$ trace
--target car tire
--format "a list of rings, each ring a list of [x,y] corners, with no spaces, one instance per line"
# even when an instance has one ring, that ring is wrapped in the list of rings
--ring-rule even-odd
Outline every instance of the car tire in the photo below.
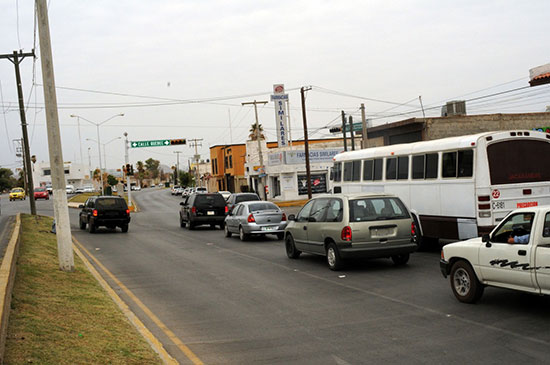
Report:
[[[287,257],[291,259],[298,259],[301,253],[296,247],[295,244],[292,234],[288,234],[285,241],[285,246]]]
[[[181,228],[185,228],[186,224],[180,216],[180,226]]]
[[[216,225],[214,224],[210,224],[210,228],[213,229],[217,228],[216,227]]]
[[[406,265],[409,260],[410,256],[410,254],[406,253],[408,254],[402,254],[390,256],[392,260],[396,266],[401,266]]]
[[[232,232],[230,232],[228,227],[226,224],[224,227],[224,233],[225,237],[230,238],[232,236]]]
[[[242,227],[243,226],[239,227],[239,237],[241,241],[246,241],[248,238],[248,234],[245,233]]]
[[[484,290],[484,286],[479,281],[474,271],[469,263],[463,260],[459,260],[453,264],[450,273],[450,282],[453,293],[460,302],[472,304],[478,301],[481,297]]]
[[[90,222],[88,222],[88,232],[91,233],[95,233],[96,231],[96,227],[94,223]]]
[[[339,253],[338,249],[335,243],[331,242],[330,242],[327,247],[326,255],[327,259],[327,263],[330,269],[334,271],[337,271],[341,269],[343,265],[342,264],[342,260]]]
[[[195,228],[195,224],[190,220],[188,220],[187,225],[188,229],[190,230],[194,230]]]
[[[127,233],[129,228],[129,225],[127,224],[125,224],[120,227],[123,233]]]
[[[80,222],[79,226],[81,230],[85,230],[87,225],[86,222],[83,221],[81,217],[80,220]]]
[[[284,233],[277,233],[276,235],[278,240],[283,240],[284,238]]]

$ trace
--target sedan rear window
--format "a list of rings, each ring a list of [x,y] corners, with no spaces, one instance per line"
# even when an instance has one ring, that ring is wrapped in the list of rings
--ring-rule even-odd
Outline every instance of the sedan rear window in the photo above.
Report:
[[[194,205],[198,207],[209,207],[216,206],[220,207],[225,206],[225,201],[221,195],[219,194],[200,194],[202,195],[197,195],[195,199]]]
[[[266,202],[262,203],[254,203],[249,205],[249,211],[252,212],[266,210],[279,210],[278,206],[272,203]]]
[[[104,198],[100,199],[96,199],[96,208],[121,208],[126,209],[127,207],[126,203],[124,199],[116,198]]]
[[[383,220],[402,219],[409,218],[409,214],[403,203],[398,198],[392,197],[381,197],[379,198],[367,198],[352,200],[349,201],[350,217],[350,222]]]
[[[235,203],[238,203],[248,201],[255,201],[260,200],[258,196],[254,194],[245,194],[247,195],[242,195],[236,196]]]

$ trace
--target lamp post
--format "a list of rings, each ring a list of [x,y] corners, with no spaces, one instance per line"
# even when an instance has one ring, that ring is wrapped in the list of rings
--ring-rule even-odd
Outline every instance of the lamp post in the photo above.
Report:
[[[105,171],[107,170],[106,153],[106,145],[116,140],[119,140],[123,138],[121,137],[116,137],[105,143],[100,143],[103,148],[103,158]],[[95,140],[90,138],[86,138],[87,141],[98,142]]]
[[[101,192],[103,196],[104,192],[103,175],[101,163],[100,138],[99,127],[109,121],[116,117],[123,116],[124,116],[124,113],[120,113],[112,116],[109,118],[99,123],[96,123],[78,115],[71,114],[70,117],[82,119],[82,120],[86,121],[91,124],[96,126],[97,130],[97,135],[98,151],[100,170],[101,188]]]

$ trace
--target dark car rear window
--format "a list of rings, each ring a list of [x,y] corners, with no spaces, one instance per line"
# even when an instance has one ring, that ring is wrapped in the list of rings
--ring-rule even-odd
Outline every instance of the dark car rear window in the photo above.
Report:
[[[247,194],[243,195],[240,195],[236,196],[235,202],[238,203],[248,201],[253,201],[260,200],[258,196],[254,194]]]
[[[114,208],[127,209],[127,205],[124,199],[116,198],[103,198],[101,199],[97,199],[96,202],[96,208]]]
[[[249,211],[251,212],[255,211],[270,210],[277,210],[279,209],[278,206],[272,203],[264,202],[266,203],[254,203],[249,205]]]
[[[202,195],[197,195],[195,199],[194,205],[198,207],[204,207],[219,206],[217,207],[225,206],[225,200],[224,200],[222,195],[220,194],[200,194]]]
[[[410,216],[405,206],[398,198],[390,197],[382,197],[378,198],[367,198],[352,200],[349,201],[350,215],[350,222],[382,220],[403,219],[411,217]]]

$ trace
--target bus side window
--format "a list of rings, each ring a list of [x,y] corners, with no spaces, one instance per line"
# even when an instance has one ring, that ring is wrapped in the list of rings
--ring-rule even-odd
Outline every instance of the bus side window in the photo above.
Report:
[[[352,162],[350,161],[351,162],[346,162],[342,165],[344,165],[344,173],[343,175],[344,179],[342,180],[347,181],[351,181],[352,179]]]
[[[360,181],[361,179],[361,161],[359,160],[355,160],[357,161],[353,161],[352,166],[352,181]]]
[[[458,177],[473,177],[473,150],[463,150],[458,152]]]
[[[386,161],[386,180],[393,180],[397,179],[397,159],[395,158],[387,158]]]
[[[408,156],[402,156],[398,157],[398,165],[397,170],[398,168],[397,179],[400,180],[404,180],[408,179],[408,163],[409,159]]]
[[[425,178],[428,179],[434,179],[438,177],[438,155],[437,153],[433,153],[431,154],[426,154],[425,157]]]
[[[446,152],[448,153],[443,153],[442,162],[442,177],[445,178],[457,177],[457,152]]]
[[[413,156],[412,161],[412,178],[415,179],[424,179],[425,160],[425,156],[423,155],[416,155],[418,156]]]
[[[374,179],[375,181],[382,180],[383,159],[375,159],[374,162]]]
[[[364,160],[363,163],[363,181],[372,181],[373,179],[373,160]]]
[[[341,180],[341,163],[339,162],[337,163],[335,163],[333,169],[332,180],[335,182],[340,182]]]

